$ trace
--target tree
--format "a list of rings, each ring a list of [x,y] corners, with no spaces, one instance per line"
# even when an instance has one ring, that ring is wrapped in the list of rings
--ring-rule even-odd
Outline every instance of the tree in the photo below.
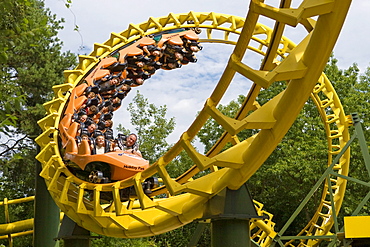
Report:
[[[34,195],[34,184],[37,148],[34,139],[42,132],[36,122],[45,116],[45,111],[42,104],[53,98],[51,87],[56,84],[64,83],[63,71],[75,65],[76,59],[74,55],[69,52],[61,53],[62,43],[56,36],[61,27],[62,20],[57,20],[55,15],[51,15],[50,11],[44,8],[44,2],[37,0],[18,0],[14,1],[6,0],[1,2],[0,7],[3,17],[0,22],[0,136],[0,159],[1,173],[0,182],[5,186],[1,187],[0,194],[2,198],[6,197],[11,199]],[[12,216],[12,220],[23,219],[26,213],[29,218],[33,217],[32,203],[28,208],[20,210],[15,209],[16,214]],[[19,246],[30,246],[31,242],[14,243]]]
[[[92,247],[99,247],[103,246],[116,247],[129,247],[133,246],[138,247],[155,247],[159,246],[157,245],[152,241],[148,238],[127,239],[114,238],[112,237],[101,236],[101,238],[92,240]]]
[[[136,133],[139,137],[138,142],[139,142],[140,150],[145,158],[149,160],[151,164],[155,161],[168,149],[169,145],[166,140],[169,134],[173,132],[175,125],[175,118],[173,117],[168,120],[166,118],[167,109],[166,105],[157,107],[153,104],[148,102],[148,99],[143,96],[138,90],[137,93],[133,100],[129,105],[127,109],[130,113],[131,117],[131,124],[134,126]],[[131,131],[127,129],[120,124],[118,130],[126,134],[130,133]]]
[[[359,75],[359,70],[356,64],[345,70],[338,69],[336,59],[331,59],[325,70],[325,72],[334,83],[334,85],[340,97],[345,110],[346,114],[357,113],[361,119],[363,129],[366,141],[370,146],[370,135],[369,131],[370,123],[370,104],[369,100],[370,94],[370,67],[368,67],[364,73]],[[353,211],[368,192],[368,187],[351,182],[348,182],[344,202],[340,213],[343,215],[349,215],[353,213]],[[369,181],[369,173],[365,168],[362,153],[358,141],[355,141],[351,146],[351,156],[349,176],[354,177],[363,181]],[[370,202],[367,202],[359,214],[370,215]]]
[[[148,101],[138,90],[137,93],[127,108],[130,114],[131,123],[134,128],[137,135],[138,135],[138,139],[140,150],[144,158],[148,160],[152,163],[156,161],[169,147],[169,145],[165,139],[173,132],[175,125],[175,118],[166,119],[167,110],[167,106],[156,106]],[[106,237],[104,236],[100,239],[92,241],[92,246],[101,246],[102,244],[105,246],[154,246],[152,247],[160,246],[151,238],[129,239],[122,239]],[[122,133],[127,135],[133,131],[119,124],[117,130]]]
[[[224,129],[215,121],[211,119],[210,118],[205,124],[201,130],[199,131],[197,136],[200,140],[200,142],[204,144],[205,153],[207,153],[221,136],[224,131]],[[224,114],[229,117],[234,117],[241,105],[245,98],[245,96],[240,94],[237,100],[233,100],[226,105],[219,104],[218,109],[219,110]]]
[[[156,106],[148,101],[138,90],[133,100],[129,105],[127,109],[130,113],[131,122],[139,138],[140,150],[145,158],[152,163],[165,153],[170,146],[165,139],[171,134],[175,126],[175,118],[166,119],[167,109],[166,105],[162,106]],[[154,246],[158,247],[177,246],[186,246],[189,242],[191,237],[195,230],[197,223],[192,223],[173,231],[151,237],[134,240],[120,239],[104,237],[99,240],[93,240],[93,246],[100,246],[103,241],[108,246],[131,246],[135,240],[135,246]],[[193,165],[192,161],[183,150],[168,166],[168,171],[171,177],[176,177],[182,174]],[[209,246],[210,240],[209,235],[205,234],[201,240],[201,246]],[[133,132],[120,124],[117,129],[126,135]]]
[[[325,135],[319,114],[313,102],[309,99],[294,123],[279,145],[256,173],[251,178],[248,182],[248,186],[251,191],[253,198],[264,203],[266,210],[274,214],[274,220],[277,230],[286,222],[304,197],[309,191],[322,174],[326,167],[327,153],[327,147]],[[369,80],[370,72],[368,68],[364,75],[359,76],[356,64],[345,70],[338,69],[336,58],[332,57],[326,67],[325,72],[336,89],[347,114],[358,111],[364,122],[365,129],[369,128],[368,124],[370,123],[369,114],[370,109],[369,104]],[[212,118],[205,125],[198,135],[207,150],[217,141],[223,130]],[[297,234],[306,224],[316,210],[316,203],[320,200],[321,194],[319,190],[298,217],[307,220],[298,221],[293,223],[286,234]],[[352,211],[369,189],[356,184],[349,184],[347,191],[350,191],[348,199],[345,199],[343,212],[347,214]],[[352,157],[351,166],[351,172],[356,177],[368,181],[367,172],[363,168],[362,155],[356,143],[351,148]],[[262,90],[257,100],[261,106],[279,92],[285,88],[285,82],[276,83],[267,90]],[[242,96],[236,101],[232,101],[227,106],[220,105],[219,110],[228,116],[235,116],[236,110],[240,107]],[[250,130],[245,130],[237,135],[242,140],[254,132]],[[366,137],[369,142],[370,136],[367,132]]]

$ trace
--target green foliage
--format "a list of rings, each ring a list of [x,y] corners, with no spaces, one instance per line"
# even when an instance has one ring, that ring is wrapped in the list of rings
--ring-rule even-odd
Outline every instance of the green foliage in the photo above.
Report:
[[[158,235],[152,237],[132,239],[124,239],[101,236],[97,239],[92,240],[92,247],[108,246],[111,247],[133,247],[131,246],[140,247],[186,247],[190,241],[193,234],[196,228],[198,223],[194,222],[169,232]],[[209,224],[204,231],[197,245],[199,247],[206,247],[210,246],[210,229]]]
[[[264,164],[251,178],[247,183],[254,199],[263,203],[266,210],[274,214],[274,222],[277,222],[276,227],[278,231],[289,218],[301,201],[321,176],[327,165],[327,146],[325,134],[321,118],[313,102],[309,100],[284,138]],[[370,68],[362,75],[358,74],[359,70],[355,64],[344,71],[337,67],[337,60],[332,57],[326,67],[325,72],[338,94],[347,114],[357,111],[363,120],[364,129],[369,129],[370,119],[370,99]],[[297,234],[311,218],[321,197],[321,188],[313,196],[301,213],[293,223],[286,234]],[[349,215],[368,192],[368,188],[354,183],[348,183],[347,191],[342,214]],[[210,149],[224,131],[214,120],[209,120],[204,126],[199,135],[200,140],[205,146],[206,151]],[[367,171],[364,166],[361,152],[356,142],[351,147],[351,162],[350,175],[365,181],[369,180]],[[286,83],[280,82],[266,90],[262,90],[257,100],[262,105],[284,89]],[[241,103],[242,96],[238,101],[232,101],[227,106],[220,105],[218,109],[228,116],[234,116]],[[252,135],[255,131],[245,130],[237,135],[242,140]],[[369,202],[361,212],[369,214]],[[365,131],[366,140],[370,141],[370,133]]]
[[[61,48],[62,44],[56,36],[58,30],[62,28],[61,23],[52,16],[49,11],[44,9],[43,2],[34,0],[24,1],[10,1],[5,17],[0,23],[0,30],[5,31],[0,33],[0,47],[6,47],[7,60],[1,62],[0,79],[0,95],[1,115],[9,114],[14,117],[13,120],[20,119],[30,121],[18,121],[6,124],[2,124],[3,129],[9,126],[15,126],[13,133],[22,133],[30,135],[36,135],[41,132],[33,121],[43,117],[44,111],[41,105],[52,97],[52,93],[51,86],[63,82],[63,71],[71,67],[75,62],[75,56],[69,53],[61,53]],[[10,129],[5,129],[8,134]]]
[[[7,100],[3,102],[2,106],[0,108],[0,133],[2,133],[9,136],[8,132],[10,132],[12,127],[16,126],[17,122],[17,117],[11,114],[14,108],[20,110],[25,98],[24,95],[19,95],[19,92],[16,92],[14,96]],[[4,89],[5,90],[0,92],[0,99],[2,99],[7,98],[9,94],[7,93],[8,91],[5,87],[7,87],[5,84],[4,88]]]
[[[175,119],[173,117],[168,120],[166,119],[167,107],[162,105],[158,107],[153,104],[149,104],[147,99],[138,91],[133,100],[129,105],[127,109],[130,113],[131,117],[131,124],[134,126],[136,133],[139,137],[138,141],[143,157],[147,159],[152,163],[157,159],[168,149],[169,145],[166,140],[169,134],[173,132],[175,125]],[[119,124],[118,130],[127,134],[132,132],[120,125]]]
[[[200,142],[204,144],[205,152],[206,154],[209,150],[213,146],[224,131],[224,130],[217,122],[212,119],[209,119],[205,124],[200,131],[199,131],[197,136],[200,140]],[[224,114],[229,117],[235,117],[236,114],[241,104],[244,100],[246,96],[240,95],[237,100],[232,100],[229,104],[225,106],[221,104],[218,106],[218,110],[219,110]]]
[[[156,106],[148,102],[148,99],[138,92],[137,93],[133,100],[129,105],[127,109],[130,113],[132,124],[139,137],[140,143],[140,149],[143,154],[143,157],[153,162],[161,156],[171,146],[167,143],[166,139],[173,130],[175,126],[175,118],[166,119],[167,107],[165,106]],[[194,231],[197,223],[192,223],[175,230],[156,236],[139,240],[129,240],[131,241],[140,241],[130,245],[126,245],[128,240],[109,239],[100,239],[108,246],[118,246],[117,243],[122,244],[121,246],[153,246],[158,247],[183,246],[187,246]],[[186,152],[183,151],[166,167],[171,177],[178,177],[193,165],[192,160],[187,156]],[[199,246],[209,246],[209,235],[204,234]],[[126,135],[132,132],[119,124],[118,130]]]
[[[201,223],[193,222],[191,223],[186,225],[182,227],[166,233],[151,237],[154,240],[158,247],[184,247],[188,246],[189,243],[196,228],[198,224],[203,224]],[[204,231],[202,235],[197,244],[198,247],[206,247],[211,246],[210,241],[210,229],[209,224]]]
[[[33,181],[33,173],[35,161],[36,146],[32,141],[41,131],[36,122],[45,116],[45,111],[42,104],[52,98],[52,86],[63,82],[63,71],[71,67],[75,62],[75,56],[69,53],[61,53],[61,43],[56,37],[58,30],[62,28],[61,23],[44,8],[43,2],[34,0],[20,1],[5,1],[4,6],[6,10],[4,14],[7,18],[2,18],[0,25],[0,39],[1,46],[6,48],[8,60],[1,62],[0,77],[0,133],[1,137],[0,148],[1,157],[0,163],[6,168],[4,174],[12,178],[19,177],[18,166],[23,165],[23,169],[31,179],[24,179],[28,181]],[[28,187],[33,187],[31,182]]]
[[[45,110],[42,104],[52,99],[52,86],[64,82],[63,71],[75,65],[76,59],[74,55],[68,52],[61,53],[62,44],[56,36],[61,27],[62,21],[56,19],[55,15],[51,15],[50,11],[44,8],[44,1],[34,0],[3,0],[0,5],[2,16],[0,23],[0,165],[1,169],[0,184],[0,198],[20,198],[34,194],[34,184],[37,147],[33,140],[42,132],[36,122],[45,116]],[[11,220],[15,221],[33,217],[33,203],[22,206],[14,206],[14,212],[19,212],[13,214]],[[32,246],[32,237],[18,238],[15,246]]]
[[[70,8],[72,3],[72,1],[71,0],[67,0],[65,4],[66,8]]]
[[[152,241],[148,238],[128,239],[115,238],[103,236],[100,238],[92,240],[92,247],[99,247],[103,246],[116,247],[133,247],[131,246],[140,247],[155,247],[159,246],[157,245]]]
[[[181,175],[191,167],[194,163],[184,150],[179,154],[179,155],[166,166],[166,169],[170,176],[173,178],[179,177]]]
[[[52,98],[52,85],[63,83],[63,71],[72,67],[75,63],[75,56],[69,52],[61,53],[62,44],[56,36],[62,22],[44,8],[43,2],[38,0],[3,0],[0,5],[0,9],[3,17],[0,22],[0,163],[1,170],[0,183],[0,198],[18,198],[34,194],[35,160],[37,149],[33,140],[41,132],[36,122],[44,116],[43,104]],[[274,220],[277,224],[277,230],[281,227],[321,175],[326,166],[327,150],[325,136],[320,117],[313,104],[310,100],[304,107],[297,119],[283,140],[261,168],[247,183],[255,199],[264,203],[265,209],[274,214]],[[139,138],[140,148],[144,157],[153,162],[169,148],[166,138],[174,130],[175,118],[166,119],[167,107],[150,104],[146,98],[138,92],[128,109],[131,115],[131,122]],[[370,67],[360,76],[356,64],[345,70],[337,68],[337,60],[332,57],[325,69],[326,74],[334,85],[347,113],[358,112],[363,121],[364,130],[368,130],[370,126]],[[176,230],[150,238],[134,239],[120,239],[104,237],[94,240],[91,246],[186,246],[195,229],[196,223],[192,223]],[[346,197],[341,214],[349,215],[369,189],[357,184],[348,183]],[[211,148],[224,131],[215,121],[209,120],[197,135],[207,151]],[[365,181],[369,181],[368,172],[364,168],[361,151],[357,142],[351,146],[351,162],[350,175]],[[319,190],[299,217],[301,221],[294,223],[287,234],[296,234],[310,218],[321,195]],[[190,158],[183,151],[167,168],[172,177],[178,177],[193,164]],[[12,221],[33,217],[32,203],[11,207]],[[241,96],[225,106],[221,105],[218,110],[233,118],[245,97]],[[272,87],[261,92],[258,101],[262,104],[284,88],[284,83],[277,83]],[[16,239],[15,246],[31,246],[32,237]],[[208,228],[197,246],[209,246],[210,236]],[[253,130],[246,130],[238,134],[240,139],[244,139],[253,134]],[[366,204],[361,213],[369,213],[370,204]],[[130,133],[129,129],[119,126],[120,132]],[[370,140],[370,131],[365,131],[366,140]],[[1,208],[0,216],[1,224],[5,219]],[[67,0],[66,7],[70,8],[73,1]],[[4,240],[0,246],[8,244]]]
[[[334,86],[338,93],[344,106],[346,114],[357,113],[361,119],[362,126],[364,131],[365,138],[367,141],[369,147],[370,145],[370,132],[368,131],[370,127],[370,68],[366,69],[365,73],[359,75],[359,71],[356,64],[345,70],[340,70],[337,66],[337,59],[332,58],[326,67],[325,72],[333,82]],[[356,207],[368,192],[368,188],[364,186],[352,182],[348,182],[345,197],[340,215],[350,215]],[[351,155],[349,176],[354,177],[363,181],[369,181],[369,173],[365,168],[362,153],[358,141],[355,141],[351,146]],[[370,202],[368,202],[360,212],[360,214],[369,215],[370,213]],[[354,129],[352,127],[350,133],[353,133]]]

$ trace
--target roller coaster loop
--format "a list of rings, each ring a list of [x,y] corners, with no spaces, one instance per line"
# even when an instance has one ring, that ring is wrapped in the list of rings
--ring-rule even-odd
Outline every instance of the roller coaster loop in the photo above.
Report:
[[[48,115],[38,122],[43,132],[36,140],[42,150],[37,156],[43,167],[41,174],[53,199],[63,212],[79,225],[91,231],[104,235],[125,238],[135,238],[160,234],[182,226],[203,217],[208,201],[225,188],[236,190],[246,182],[264,162],[284,136],[309,97],[314,101],[322,118],[328,142],[328,165],[332,164],[334,155],[339,154],[349,140],[348,123],[339,99],[328,79],[322,72],[339,34],[350,4],[350,0],[305,0],[296,8],[292,8],[283,0],[281,6],[273,7],[256,0],[252,0],[246,19],[224,14],[191,12],[184,14],[170,14],[164,17],[152,18],[141,24],[130,24],[128,28],[120,33],[112,33],[110,39],[101,44],[95,44],[91,54],[78,57],[80,62],[76,69],[65,71],[65,83],[53,87],[55,98],[44,105]],[[208,42],[234,44],[235,48],[218,83],[194,121],[169,151],[152,164],[128,177],[113,179],[106,183],[92,183],[78,177],[71,171],[64,155],[74,149],[64,149],[72,139],[62,133],[72,133],[72,124],[62,125],[74,100],[79,97],[78,90],[99,78],[90,78],[92,71],[99,73],[104,72],[102,62],[117,58],[116,54],[140,39],[179,30],[203,30],[199,35],[199,43]],[[325,187],[316,213],[299,235],[325,236],[334,224],[333,212],[339,212],[343,199],[347,180],[338,177],[331,180],[331,188]],[[237,73],[252,81],[253,85],[236,117],[230,118],[217,111],[217,106]],[[210,116],[226,131],[206,155],[197,152],[191,142]],[[269,215],[268,219],[253,222],[256,234],[251,237],[261,246],[269,246],[278,233],[274,231],[272,215],[264,211],[261,204],[256,202],[258,215]],[[167,170],[170,163],[184,149],[195,165],[175,180],[170,177]],[[256,99],[262,88],[267,90],[276,81],[287,81],[286,89],[261,106]],[[307,30],[307,34],[297,46],[283,35],[286,25],[293,27],[301,25]],[[349,149],[332,166],[338,174],[347,175],[349,164]],[[147,193],[142,185],[151,177],[159,177],[164,183]],[[249,51],[259,54],[262,62],[257,70],[247,65]],[[257,133],[241,141],[236,134],[245,129],[254,129]],[[257,23],[261,15],[276,22],[273,29]],[[322,239],[301,240],[300,246],[316,246]],[[121,191],[131,187],[134,191],[133,196],[122,198]],[[103,196],[111,195],[111,202],[105,202]],[[332,190],[334,201],[328,197],[328,189]],[[224,151],[226,143],[232,143],[232,147]],[[206,170],[208,175],[194,176]],[[136,84],[144,86],[141,80],[136,80]],[[223,38],[218,38],[217,32],[222,34]],[[98,182],[101,177],[97,174]]]

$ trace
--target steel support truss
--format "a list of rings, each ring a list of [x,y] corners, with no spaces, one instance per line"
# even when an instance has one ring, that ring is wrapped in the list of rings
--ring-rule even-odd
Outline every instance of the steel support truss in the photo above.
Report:
[[[338,162],[341,157],[355,140],[357,139],[359,143],[364,161],[365,167],[370,177],[370,156],[364,133],[360,119],[357,113],[352,113],[351,115],[352,123],[354,127],[354,132],[351,138],[337,156],[334,158],[332,163],[327,168],[320,178],[294,212],[276,236],[271,246],[285,246],[283,241],[298,240],[321,239],[330,240],[329,247],[340,246],[345,246],[343,247],[351,246],[353,240],[344,238],[344,227],[339,228],[338,219],[338,212],[336,212],[335,207],[332,207],[331,213],[334,220],[334,232],[329,235],[293,236],[284,236],[284,234],[291,224],[294,221],[301,211],[306,205],[310,199],[323,183],[327,183],[329,190],[330,201],[334,206],[334,196],[330,176],[340,177],[349,181],[354,182],[369,187],[369,191],[353,212],[351,216],[357,216],[363,207],[370,199],[370,182],[366,182],[352,177],[343,175],[335,172],[333,168]],[[200,238],[206,224],[205,223],[213,222],[212,230],[214,230],[214,224],[215,220],[222,220],[222,218],[209,217],[212,221],[198,221],[200,222],[188,246],[196,246],[196,244]],[[217,225],[218,231],[223,232],[223,239],[232,239],[232,236],[226,237],[228,225],[223,219],[222,223]],[[261,246],[252,240],[247,246]],[[248,204],[243,207],[250,207],[250,200],[248,199]],[[245,237],[248,236],[250,237],[250,233],[242,235]],[[213,242],[211,246],[220,246],[214,243]],[[212,237],[213,241],[219,239]],[[240,240],[241,236],[240,235],[236,238]],[[233,221],[227,221],[229,222],[233,225]],[[245,220],[246,221],[249,225],[249,220]]]
[[[318,188],[325,182],[328,184],[330,198],[332,205],[334,205],[334,198],[330,176],[340,177],[349,181],[354,182],[369,187],[369,191],[357,207],[352,214],[352,216],[357,216],[360,211],[370,198],[370,182],[365,182],[352,177],[339,174],[333,170],[334,165],[336,164],[352,143],[353,141],[357,139],[359,143],[364,161],[365,166],[370,178],[370,157],[361,122],[357,113],[352,113],[351,115],[352,123],[354,127],[354,132],[351,138],[326,170],[294,212],[275,238],[273,246],[277,245],[280,246],[285,246],[282,240],[288,240],[319,239],[331,239],[329,246],[349,246],[352,241],[344,239],[344,233],[343,235],[344,228],[339,228],[338,219],[338,213],[334,207],[332,207],[331,213],[334,220],[334,233],[327,235],[321,235],[317,236],[313,235],[309,236],[284,236],[285,232],[301,211]]]

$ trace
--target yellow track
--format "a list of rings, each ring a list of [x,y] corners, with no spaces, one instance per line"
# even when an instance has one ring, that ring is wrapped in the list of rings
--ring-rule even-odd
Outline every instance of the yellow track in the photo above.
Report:
[[[21,203],[26,203],[34,200],[34,196],[30,196],[32,197],[20,198],[22,199],[9,200],[6,198],[3,199],[5,200],[0,202],[0,206],[4,206],[5,219],[6,223],[4,224],[0,224],[0,239],[8,239],[9,243],[9,246],[12,246],[13,240],[13,238],[27,235],[32,234],[33,234],[33,219],[28,219],[15,222],[10,222],[9,205]]]
[[[42,163],[43,169],[40,175],[45,179],[49,191],[57,204],[67,215],[81,226],[91,231],[108,236],[131,238],[149,236],[172,230],[203,216],[208,200],[225,188],[237,189],[249,179],[264,162],[284,136],[294,121],[304,104],[311,95],[317,105],[325,126],[329,145],[328,160],[329,165],[334,154],[338,153],[348,140],[346,119],[339,100],[330,83],[322,72],[337,38],[350,4],[350,0],[304,0],[298,9],[290,9],[282,3],[283,8],[271,7],[256,0],[252,0],[246,19],[228,15],[209,13],[170,14],[160,18],[151,18],[146,22],[136,25],[130,24],[128,29],[120,33],[112,33],[110,39],[102,44],[95,44],[93,52],[89,55],[80,57],[80,62],[76,69],[65,72],[65,83],[54,87],[55,99],[45,104],[47,116],[38,122],[44,133],[35,140],[42,147],[37,159]],[[207,37],[202,38],[202,42],[220,42],[236,44],[225,70],[215,89],[196,119],[175,145],[162,157],[155,162],[149,169],[126,180],[108,184],[92,184],[77,178],[70,173],[63,163],[58,146],[58,132],[57,127],[64,107],[73,88],[80,83],[86,74],[103,58],[124,45],[142,36],[176,28],[195,26],[206,30]],[[342,202],[346,181],[338,178],[332,181],[335,198],[335,205],[330,205],[325,190],[318,211],[300,235],[324,235],[329,231],[333,223],[331,212],[333,206],[338,212]],[[226,117],[216,109],[236,72],[254,82],[243,105],[235,119]],[[209,117],[213,118],[225,129],[225,133],[206,156],[197,152],[191,142]],[[174,181],[167,173],[167,165],[184,149],[196,165]],[[268,88],[274,81],[288,81],[287,89],[261,107],[255,100],[261,88]],[[140,185],[145,179],[156,174],[164,180],[164,186],[154,191],[155,195],[169,193],[171,197],[152,200],[144,194]],[[264,221],[257,221],[252,224],[260,229],[254,236],[261,245],[267,246],[276,235],[271,219]],[[297,46],[283,36],[284,25],[303,25],[309,33]],[[261,54],[263,61],[259,69],[252,69],[242,61],[247,50]],[[120,202],[119,189],[135,185],[138,199],[128,202]],[[349,162],[348,151],[334,168],[341,174],[347,175]],[[277,21],[274,30],[256,23],[260,14]],[[100,195],[101,191],[110,191],[115,199],[112,205],[100,205]],[[239,140],[235,135],[244,129],[256,129],[261,131],[245,140]],[[223,40],[211,38],[215,32],[223,32],[224,36]],[[195,175],[204,170],[213,171],[207,175],[195,179]],[[93,191],[94,196],[92,202],[85,198],[86,191]],[[220,150],[229,142],[235,145],[224,152]],[[231,32],[240,35],[238,40],[231,40]],[[305,244],[313,245],[318,242],[313,241]],[[259,205],[259,213],[262,213],[262,205]],[[195,24],[186,24],[191,19]]]

